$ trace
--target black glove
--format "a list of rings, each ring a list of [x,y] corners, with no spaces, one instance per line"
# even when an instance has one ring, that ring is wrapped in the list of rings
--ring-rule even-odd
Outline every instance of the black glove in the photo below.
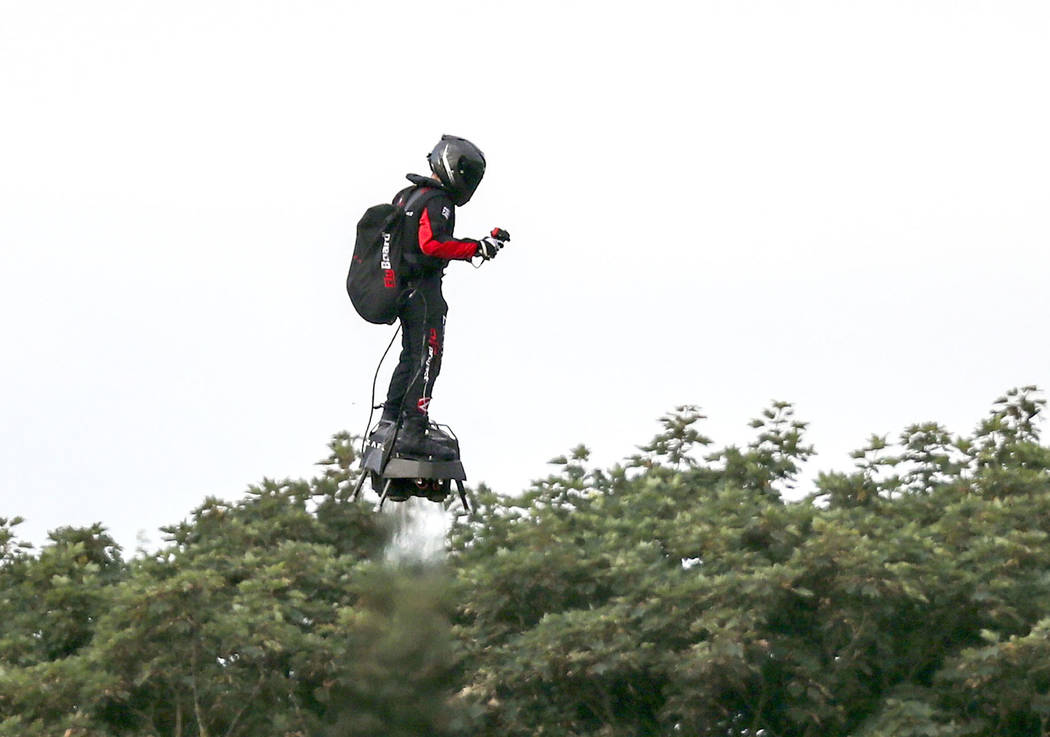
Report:
[[[510,236],[508,232],[499,228],[494,228],[489,236],[487,236],[479,241],[476,255],[480,256],[484,260],[489,260],[495,257],[499,250],[505,246],[506,242],[510,240]]]

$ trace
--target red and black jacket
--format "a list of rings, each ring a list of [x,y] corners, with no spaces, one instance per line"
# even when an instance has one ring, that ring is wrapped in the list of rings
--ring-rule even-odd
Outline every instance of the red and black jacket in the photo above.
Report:
[[[451,260],[470,260],[477,253],[478,241],[471,239],[456,239],[453,234],[455,222],[455,206],[449,194],[443,190],[440,182],[417,175],[408,175],[414,185],[399,192],[392,202],[396,205],[404,207],[415,192],[427,193],[422,202],[422,206],[405,212],[408,219],[407,233],[417,233],[416,238],[405,244],[404,259],[423,272],[441,270]]]

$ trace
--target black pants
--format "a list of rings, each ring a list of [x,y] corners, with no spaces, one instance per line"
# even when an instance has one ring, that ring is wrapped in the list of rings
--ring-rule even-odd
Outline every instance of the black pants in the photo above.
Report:
[[[402,348],[399,360],[391,378],[383,414],[386,419],[394,419],[402,412],[408,417],[426,418],[434,385],[440,371],[447,306],[442,294],[442,273],[425,276],[415,284],[415,289],[407,288],[402,296],[399,314],[402,330]]]

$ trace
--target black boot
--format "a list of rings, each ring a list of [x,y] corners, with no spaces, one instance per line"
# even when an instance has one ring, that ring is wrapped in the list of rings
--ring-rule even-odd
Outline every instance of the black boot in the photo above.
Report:
[[[373,428],[368,438],[370,442],[374,442],[380,446],[385,445],[396,424],[396,420],[388,420],[384,418],[379,421]]]
[[[403,421],[395,446],[395,451],[401,455],[425,458],[431,457],[436,460],[454,460],[457,456],[456,450],[450,443],[452,439],[440,432],[430,432],[427,417],[420,415],[408,415]]]
[[[399,414],[396,408],[391,409],[384,405],[382,415],[379,421],[372,429],[368,437],[369,444],[381,447],[385,446],[390,436],[398,423],[398,418]]]

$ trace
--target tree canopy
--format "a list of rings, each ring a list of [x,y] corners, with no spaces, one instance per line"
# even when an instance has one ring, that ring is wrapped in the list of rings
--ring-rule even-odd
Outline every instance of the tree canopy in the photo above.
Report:
[[[555,472],[513,496],[478,487],[472,515],[457,513],[441,558],[405,565],[386,556],[397,520],[347,498],[356,476],[355,438],[343,433],[334,437],[317,479],[260,483],[237,502],[206,499],[187,519],[167,528],[164,548],[127,559],[102,526],[57,529],[39,552],[19,544],[16,519],[0,519],[0,736],[169,737],[353,735],[567,735],[613,737],[632,735],[1033,737],[1050,734],[1050,452],[1040,441],[1038,419],[1046,404],[1034,386],[1005,393],[970,435],[955,437],[935,422],[908,426],[897,437],[874,436],[854,454],[854,471],[820,473],[810,490],[793,489],[812,450],[791,404],[776,401],[753,421],[754,439],[744,447],[718,447],[701,432],[701,410],[685,405],[664,416],[660,434],[614,468],[594,468],[583,445],[552,461]]]

